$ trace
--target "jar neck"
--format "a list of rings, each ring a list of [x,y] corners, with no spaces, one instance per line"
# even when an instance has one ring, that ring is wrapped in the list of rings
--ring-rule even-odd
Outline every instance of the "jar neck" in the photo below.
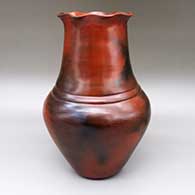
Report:
[[[96,16],[92,16],[84,18],[74,18],[68,17],[63,20],[65,28],[64,49],[61,70],[56,85],[59,89],[71,94],[82,95],[97,96],[114,94],[123,92],[134,88],[136,84],[132,71],[129,58],[127,31],[127,18],[120,16],[108,18],[100,18]]]

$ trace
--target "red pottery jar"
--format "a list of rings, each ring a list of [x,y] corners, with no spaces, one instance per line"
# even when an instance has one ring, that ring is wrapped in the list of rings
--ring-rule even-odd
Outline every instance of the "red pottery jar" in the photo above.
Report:
[[[120,170],[127,161],[133,152],[136,146],[142,137],[148,124],[150,117],[150,104],[148,98],[138,84],[133,74],[129,57],[127,30],[127,25],[128,19],[132,16],[132,12],[114,12],[110,13],[98,12],[71,12],[67,13],[60,13],[58,16],[63,22],[65,29],[64,49],[61,70],[56,83],[54,87],[45,100],[43,111],[44,119],[50,134],[56,144],[64,156],[79,175],[87,178],[96,179],[101,179],[113,176]]]

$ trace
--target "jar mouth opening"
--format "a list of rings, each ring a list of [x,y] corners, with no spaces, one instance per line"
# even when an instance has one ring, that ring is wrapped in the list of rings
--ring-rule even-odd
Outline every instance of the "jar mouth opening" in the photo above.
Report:
[[[130,17],[134,15],[132,12],[128,11],[127,12],[125,11],[117,11],[111,12],[95,11],[87,12],[77,11],[73,11],[71,12],[61,12],[57,15],[58,17],[69,16],[75,18],[79,18],[89,16],[93,16],[106,17],[121,16],[125,16]]]

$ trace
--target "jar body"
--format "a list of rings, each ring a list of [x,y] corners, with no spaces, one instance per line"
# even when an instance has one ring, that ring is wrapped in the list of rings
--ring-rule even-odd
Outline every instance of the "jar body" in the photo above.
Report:
[[[45,102],[44,109],[44,117],[51,136],[65,157],[78,174],[84,177],[95,179],[100,179],[109,177],[115,175],[123,166],[129,158],[138,143],[142,137],[148,124],[150,117],[150,104],[145,94],[141,90],[137,95],[129,99],[119,102],[104,104],[85,104],[65,101],[57,98],[51,93],[50,93]]]

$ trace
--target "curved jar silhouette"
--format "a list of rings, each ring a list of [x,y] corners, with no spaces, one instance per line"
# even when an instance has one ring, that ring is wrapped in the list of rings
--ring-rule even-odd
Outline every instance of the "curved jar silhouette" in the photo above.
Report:
[[[133,74],[129,58],[127,31],[127,21],[132,16],[132,12],[115,12],[111,13],[97,12],[91,12],[87,13],[81,12],[71,12],[67,13],[60,13],[58,16],[63,22],[65,29],[65,33],[63,57],[60,73],[55,86],[49,94],[45,101],[44,106],[43,113],[46,124],[51,136],[64,156],[79,175],[93,179],[103,179],[115,175],[123,166],[129,158],[143,135],[148,124],[150,116],[150,105],[147,97],[138,84]]]

